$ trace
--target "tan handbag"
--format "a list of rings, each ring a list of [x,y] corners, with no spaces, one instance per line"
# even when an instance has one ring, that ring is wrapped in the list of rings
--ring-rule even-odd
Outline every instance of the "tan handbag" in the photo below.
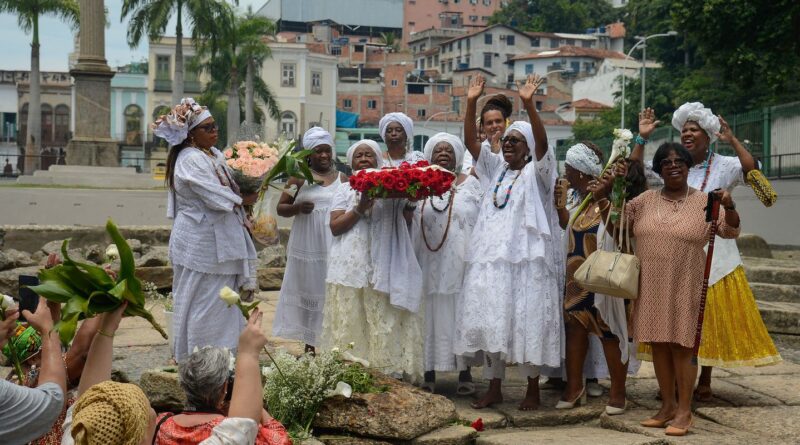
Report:
[[[598,247],[574,273],[574,281],[587,291],[633,300],[638,297],[640,269],[639,259],[633,254],[623,252],[631,252],[630,231],[624,210],[621,213],[619,224],[615,224],[614,233],[618,233],[618,243],[615,242],[615,251],[602,251],[604,233],[609,223],[611,211],[606,219],[603,232],[598,234],[597,243]],[[623,246],[623,241],[627,241],[627,246]]]

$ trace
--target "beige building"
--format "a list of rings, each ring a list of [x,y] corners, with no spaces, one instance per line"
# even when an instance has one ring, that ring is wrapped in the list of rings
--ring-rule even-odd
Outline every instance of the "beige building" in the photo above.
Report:
[[[176,37],[164,36],[159,41],[149,41],[148,62],[148,76],[147,80],[148,100],[147,110],[145,114],[146,118],[152,120],[163,112],[164,107],[173,107],[171,96],[174,73]],[[184,36],[183,40],[184,72],[184,96],[190,97],[199,96],[206,80],[188,68],[190,59],[196,54],[190,38]]]
[[[262,67],[261,74],[263,80],[271,89],[281,109],[280,119],[276,121],[268,117],[264,125],[266,140],[272,140],[282,135],[288,138],[300,137],[304,131],[313,126],[321,126],[333,134],[336,126],[337,57],[312,51],[312,47],[303,43],[271,42],[270,46],[272,53],[272,58],[265,61]]]

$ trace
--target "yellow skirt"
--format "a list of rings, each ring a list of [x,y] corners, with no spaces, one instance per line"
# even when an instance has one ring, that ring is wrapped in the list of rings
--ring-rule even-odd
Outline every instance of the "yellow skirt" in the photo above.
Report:
[[[700,349],[698,355],[699,365],[719,367],[764,366],[778,363],[782,360],[763,322],[742,266],[740,266],[708,289]],[[652,351],[649,344],[640,344],[637,355],[640,360],[652,361]]]

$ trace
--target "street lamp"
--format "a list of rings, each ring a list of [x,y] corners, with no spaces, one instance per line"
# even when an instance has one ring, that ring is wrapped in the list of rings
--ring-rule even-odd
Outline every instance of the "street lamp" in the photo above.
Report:
[[[449,111],[443,111],[435,113],[426,119],[426,120],[422,127],[425,131],[426,130],[428,129],[426,127],[430,120],[439,115],[443,115],[455,113],[456,112],[451,110]],[[448,122],[445,118],[445,133],[447,130],[447,122]]]
[[[646,70],[646,46],[645,42],[649,39],[657,37],[672,37],[679,34],[675,31],[669,31],[665,33],[661,33],[643,37],[641,36],[634,36],[638,41],[629,51],[625,56],[625,60],[629,60],[633,51],[641,45],[643,49],[641,81],[642,83],[641,100],[641,108],[645,109],[645,92]],[[621,123],[620,128],[626,128],[624,123],[625,115],[625,66],[622,69],[622,84],[621,107]]]

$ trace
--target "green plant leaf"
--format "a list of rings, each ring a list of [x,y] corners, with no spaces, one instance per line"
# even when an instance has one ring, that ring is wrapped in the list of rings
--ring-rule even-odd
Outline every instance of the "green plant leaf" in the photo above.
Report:
[[[161,334],[164,339],[168,339],[168,335],[160,325],[156,321],[150,312],[143,307],[139,307],[129,304],[126,309],[124,313],[126,315],[133,316],[137,316],[146,319],[152,326],[155,329]]]
[[[90,293],[94,290],[106,290],[113,286],[114,282],[108,275],[106,271],[96,265],[74,261],[68,254],[68,240],[64,240],[62,244],[61,250],[64,260],[63,267],[65,272],[69,272],[72,279],[81,283],[81,290],[86,293]],[[72,276],[74,269],[77,273],[81,273],[84,276]],[[90,286],[95,289],[89,289]]]
[[[122,300],[117,298],[109,293],[102,291],[95,291],[90,296],[88,300],[88,307],[87,318],[90,318],[97,314],[108,312],[111,312],[117,308],[122,302]]]
[[[75,335],[77,328],[78,318],[80,318],[76,315],[70,317],[66,319],[62,317],[60,321],[55,324],[54,329],[59,335],[62,344],[67,345],[71,342]]]
[[[125,298],[139,306],[144,306],[145,300],[142,290],[141,283],[135,275],[135,263],[132,251],[124,237],[123,237],[114,223],[109,219],[106,225],[106,229],[117,247],[120,257],[120,268],[118,280],[127,280],[127,287],[131,295]]]
[[[76,294],[69,288],[59,281],[53,280],[47,280],[36,286],[28,286],[32,291],[48,300],[63,304],[71,300]]]

